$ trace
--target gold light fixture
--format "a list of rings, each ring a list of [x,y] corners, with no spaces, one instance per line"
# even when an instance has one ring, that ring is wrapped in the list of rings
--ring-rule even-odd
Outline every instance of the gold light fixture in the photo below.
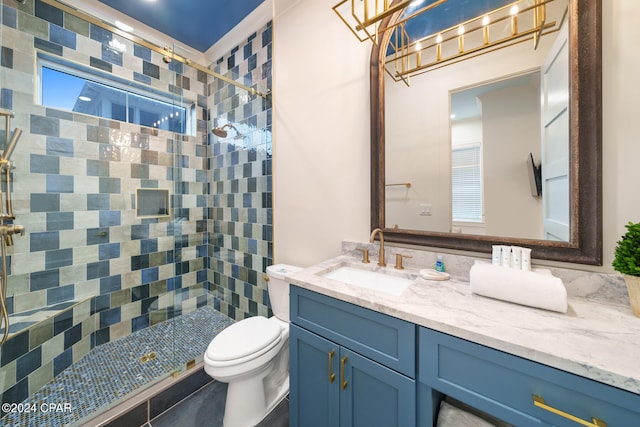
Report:
[[[412,6],[418,9],[410,15],[402,20],[405,21],[411,18],[434,8],[446,2],[448,0],[437,0],[421,8],[419,7],[425,0],[342,0],[332,8],[344,23],[356,37],[361,42],[369,40],[377,45],[380,36],[383,32],[400,24],[398,21],[392,25],[381,28],[380,24],[383,19],[388,17],[397,12],[401,12],[407,7]]]
[[[424,6],[425,0],[342,0],[332,8],[360,42],[368,40],[377,45],[385,33],[393,31],[389,44],[389,53],[385,59],[385,69],[395,81],[403,81],[408,85],[410,76],[417,75],[439,67],[483,54],[527,40],[532,40],[535,50],[542,35],[557,31],[561,20],[547,23],[547,5],[555,0],[516,0],[499,8],[419,39],[412,41],[406,29],[406,24],[414,18],[424,14],[447,2],[447,0],[436,0],[427,2]]]
[[[541,36],[558,30],[563,17],[559,17],[557,21],[547,22],[547,6],[555,0],[517,0],[511,3],[487,13],[416,40],[410,40],[405,27],[407,18],[388,26],[394,33],[389,44],[390,52],[385,59],[385,69],[395,81],[402,81],[409,85],[409,77],[477,56],[528,40],[533,40],[534,49],[537,47]]]

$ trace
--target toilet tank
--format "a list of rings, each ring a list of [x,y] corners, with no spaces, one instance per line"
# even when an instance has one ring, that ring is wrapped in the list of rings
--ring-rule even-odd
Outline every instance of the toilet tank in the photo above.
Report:
[[[285,276],[302,269],[301,267],[294,266],[283,264],[278,264],[267,267],[267,274],[269,278],[268,284],[268,290],[272,311],[276,317],[284,321],[289,322],[289,282],[285,280]]]

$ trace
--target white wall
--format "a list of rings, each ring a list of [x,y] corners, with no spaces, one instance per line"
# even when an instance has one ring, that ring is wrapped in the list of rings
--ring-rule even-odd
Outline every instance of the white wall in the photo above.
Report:
[[[640,86],[637,81],[640,74],[640,54],[637,49],[637,42],[640,38],[640,28],[637,19],[640,15],[640,3],[636,0],[603,0],[603,152],[603,175],[604,269],[612,271],[611,265],[614,249],[617,241],[625,231],[624,225],[629,221],[640,222],[640,189],[638,175],[638,161],[640,157],[640,126],[638,102],[640,98]]]
[[[274,23],[273,113],[274,127],[273,148],[274,262],[306,266],[340,254],[342,239],[368,240],[370,226],[369,208],[370,204],[369,67],[370,46],[357,41],[331,8],[336,0],[276,0]]]
[[[369,46],[357,42],[331,9],[337,0],[309,0],[287,1],[288,9],[279,8],[280,0],[275,0],[274,39],[274,217],[275,261],[307,265],[337,255],[342,239],[369,240],[369,125],[368,68]],[[615,244],[624,231],[624,224],[629,221],[640,222],[640,188],[637,170],[640,157],[640,123],[637,102],[640,97],[640,86],[637,82],[640,71],[640,55],[635,42],[640,39],[640,27],[635,20],[640,14],[640,3],[636,0],[603,0],[603,106],[604,266],[599,268],[556,263],[571,268],[610,271]]]
[[[532,153],[536,162],[540,161],[541,142],[540,129],[540,91],[538,83],[494,91],[481,95],[483,118],[483,157],[485,216],[486,234],[491,235],[535,239],[544,238],[543,229],[542,198],[531,196],[528,171],[528,154]]]

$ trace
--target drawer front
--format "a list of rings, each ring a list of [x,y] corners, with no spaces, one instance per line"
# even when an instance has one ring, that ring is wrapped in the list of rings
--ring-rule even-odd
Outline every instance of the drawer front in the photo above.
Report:
[[[580,424],[567,417],[573,416],[589,423],[593,418],[605,421],[608,427],[640,426],[640,395],[629,392],[496,350],[424,328],[419,329],[419,381],[433,388],[518,426],[532,426],[547,425],[574,427]],[[534,396],[540,396],[549,407],[545,409],[534,405]],[[553,413],[554,408],[563,414]]]
[[[292,286],[290,291],[291,305],[291,322],[300,326],[394,370],[415,379],[415,342],[416,326],[411,323],[339,300],[300,288]]]

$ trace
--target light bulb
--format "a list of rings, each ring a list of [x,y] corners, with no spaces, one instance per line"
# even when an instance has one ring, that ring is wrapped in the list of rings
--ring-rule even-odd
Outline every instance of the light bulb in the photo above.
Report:
[[[489,42],[489,29],[490,19],[488,15],[484,15],[482,22],[483,28],[483,41],[485,45],[490,43]]]
[[[511,7],[510,11],[511,17],[512,15],[511,21],[512,35],[517,35],[518,33],[518,15],[517,17],[519,10],[518,5],[515,5]]]

